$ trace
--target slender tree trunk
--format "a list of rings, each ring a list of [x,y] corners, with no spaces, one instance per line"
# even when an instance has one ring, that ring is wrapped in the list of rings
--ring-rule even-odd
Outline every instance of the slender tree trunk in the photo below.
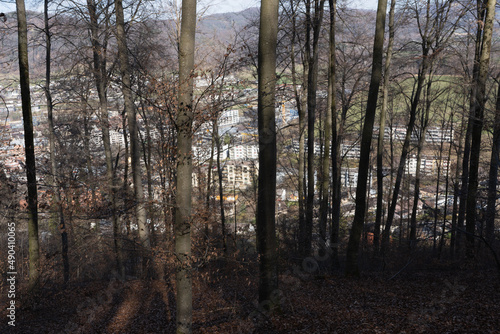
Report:
[[[373,52],[372,71],[365,117],[362,135],[360,156],[358,174],[358,179],[355,204],[356,202],[355,214],[350,234],[346,258],[346,275],[351,276],[359,276],[358,258],[359,246],[365,218],[367,186],[371,144],[379,90],[382,74],[382,63],[384,44],[384,36],[387,0],[379,0],[378,4],[376,24]]]
[[[426,100],[424,113],[422,116],[420,137],[417,146],[417,163],[415,179],[414,186],[414,193],[410,225],[410,247],[414,245],[417,241],[417,237],[416,233],[417,229],[417,215],[418,203],[420,195],[420,185],[422,170],[421,172],[422,153],[425,143],[426,133],[429,120],[429,116],[431,104],[431,96],[430,98],[432,84],[432,80],[431,78],[433,69],[431,64],[429,79],[427,83],[426,90]]]
[[[303,242],[304,246],[302,256],[307,256],[311,254],[312,244],[313,217],[314,211],[314,192],[315,194],[314,165],[315,155],[314,153],[315,139],[314,129],[315,131],[317,80],[318,76],[319,40],[321,25],[325,0],[315,0],[314,16],[310,24],[310,14],[306,14],[308,22],[307,26],[312,28],[313,32],[312,51],[308,59],[308,79],[307,102],[308,123],[307,128],[308,130],[307,145],[308,150],[307,155],[307,187],[306,214],[305,233]],[[306,5],[309,12],[310,10],[310,0],[308,0]],[[309,35],[306,39],[306,43],[309,44]],[[310,35],[310,30],[305,33]]]
[[[126,116],[123,112],[121,116],[122,118],[122,127],[124,143],[124,164],[123,185],[122,189],[123,195],[123,205],[124,211],[128,211],[128,207],[129,197],[128,198],[129,191],[128,179],[129,169],[129,144],[127,134],[127,125]],[[130,233],[130,219],[126,218],[126,231],[127,237]]]
[[[182,13],[179,49],[179,84],[178,99],[179,107],[176,121],[177,131],[177,164],[175,226],[175,252],[178,259],[176,274],[177,296],[177,334],[192,333],[192,287],[191,268],[192,264],[191,251],[192,164],[192,134],[193,112],[193,79],[195,44],[196,18],[196,0],[182,0]]]
[[[278,287],[277,248],[275,225],[276,179],[276,136],[275,113],[276,57],[278,22],[278,14],[279,0],[261,0],[258,63],[258,119],[259,153],[258,195],[257,204],[257,244],[259,256],[259,303],[269,302],[269,312],[280,307],[273,296]]]
[[[388,246],[390,235],[390,231],[393,221],[398,198],[405,167],[410,144],[411,138],[415,124],[417,110],[425,80],[428,66],[428,46],[423,46],[423,59],[419,70],[416,89],[413,95],[410,110],[410,117],[400,159],[396,176],[396,180],[393,189],[392,200],[390,205],[382,239],[382,254],[384,254]]]
[[[330,17],[329,34],[329,66],[328,70],[329,75],[328,88],[328,106],[331,122],[331,144],[332,170],[331,194],[332,198],[332,217],[330,235],[331,263],[334,268],[338,268],[339,264],[338,256],[340,224],[340,162],[341,161],[338,142],[338,136],[336,86],[336,56],[335,52],[336,42],[335,36],[336,8],[336,0],[329,0],[329,11]]]
[[[86,99],[82,99],[81,103],[82,105],[84,115],[83,119],[84,127],[84,134],[83,143],[86,163],[87,173],[90,178],[94,177],[93,173],[92,162],[92,157],[90,148],[91,128],[90,124],[89,123],[88,111],[85,106],[87,105]],[[50,142],[50,136],[49,138],[49,144]]]
[[[458,212],[456,226],[456,232],[455,253],[460,256],[464,255],[463,254],[464,226],[466,210],[466,204],[468,195],[469,169],[471,143],[472,123],[470,115],[469,120],[467,124],[466,131],[463,148],[462,156],[462,167],[461,184],[456,186],[458,191],[459,196],[458,207]]]
[[[47,103],[48,122],[49,132],[49,144],[51,176],[51,185],[54,191],[54,198],[53,196],[54,207],[59,217],[59,227],[61,235],[61,240],[62,246],[61,251],[63,263],[63,275],[64,283],[69,282],[68,240],[65,225],[63,208],[61,204],[61,200],[55,151],[55,143],[56,137],[53,116],[53,103],[50,85],[51,85],[51,47],[52,35],[50,31],[49,16],[49,0],[44,0],[44,29],[46,41],[46,69],[45,92]]]
[[[20,82],[24,131],[25,150],[28,196],[28,231],[29,253],[29,280],[28,287],[29,291],[33,291],[38,290],[40,283],[40,261],[38,231],[37,188],[33,130],[32,116],[28,57],[27,28],[26,12],[24,0],[16,0],[16,5],[18,25],[18,47]]]
[[[113,180],[112,153],[109,132],[108,105],[106,93],[107,82],[106,65],[106,55],[107,51],[106,45],[101,45],[99,38],[99,20],[95,0],[87,0],[87,5],[89,13],[91,42],[93,54],[93,66],[94,79],[99,100],[99,117],[101,125],[102,136],[106,162],[106,173],[110,190],[110,196],[114,197],[112,193],[113,189]]]
[[[389,31],[389,38],[384,69],[382,100],[382,106],[380,112],[380,118],[379,135],[377,145],[377,204],[374,231],[374,237],[373,241],[374,245],[374,253],[378,255],[380,240],[380,233],[383,217],[383,194],[383,180],[384,176],[383,169],[384,143],[384,139],[387,108],[388,96],[388,92],[390,81],[390,72],[393,50],[395,30],[394,23],[394,17],[396,0],[391,0],[389,15],[389,23],[388,27]]]
[[[438,221],[440,214],[440,210],[438,204],[440,192],[441,178],[442,174],[443,158],[444,142],[445,120],[443,119],[441,126],[442,130],[442,134],[440,140],[440,145],[438,153],[438,160],[437,158],[438,164],[437,168],[436,189],[435,199],[434,214],[433,237],[433,256],[437,256],[437,231]],[[446,212],[447,202],[448,202],[447,195],[447,188],[446,193],[444,205],[445,211]],[[446,219],[446,213],[443,215],[443,221],[447,220]],[[445,105],[445,112],[447,109]],[[444,229],[443,231],[443,237],[444,235]]]
[[[219,197],[219,201],[221,221],[221,231],[222,235],[223,247],[224,254],[228,255],[227,254],[226,228],[226,224],[224,202],[224,198],[223,196],[224,192],[222,179],[223,177],[222,172],[222,168],[220,159],[221,149],[222,151],[221,139],[218,133],[218,119],[214,120],[213,135],[215,136],[215,140],[217,148],[216,162],[217,166],[218,179]]]
[[[148,203],[147,207],[150,215],[151,223],[151,229],[150,233],[151,237],[151,242],[153,246],[156,244],[156,240],[155,227],[156,218],[153,214],[153,198],[152,175],[152,169],[151,154],[152,148],[151,141],[152,141],[149,121],[148,120],[147,109],[145,105],[144,100],[142,96],[142,90],[139,91],[140,99],[140,104],[142,112],[141,116],[144,122],[144,127],[146,131],[146,138],[144,138],[139,134],[140,139],[142,146],[143,159],[145,166],[146,171]],[[141,87],[141,84],[138,85]]]
[[[486,13],[486,17],[483,25],[478,25],[478,27],[484,27],[481,48],[479,63],[479,69],[476,94],[470,97],[473,101],[473,109],[470,114],[475,116],[472,119],[471,147],[469,177],[466,208],[466,226],[467,238],[466,249],[468,258],[474,257],[474,238],[476,222],[476,213],[478,181],[478,174],[481,143],[481,136],[484,120],[484,111],[486,100],[486,83],[488,74],[489,66],[492,35],[496,1],[492,0],[488,0],[485,7]]]
[[[132,95],[130,73],[128,59],[128,52],[125,33],[123,7],[122,0],[115,0],[116,20],[116,32],[120,65],[121,78],[122,80],[121,87],[124,100],[124,108],[127,115],[130,137],[132,168],[132,177],[134,185],[135,201],[136,215],[139,233],[139,237],[141,245],[146,253],[151,249],[150,234],[147,224],[147,218],[144,200],[144,194],[142,182],[142,175],[140,163],[140,148],[138,136],[138,129],[136,119],[136,111]],[[143,268],[146,269],[149,259],[147,254],[143,259]]]
[[[304,199],[303,204],[304,214],[302,222],[299,219],[299,256],[306,256],[307,252],[308,236],[307,234],[309,221],[309,215],[308,211],[310,206],[309,203],[309,165],[306,170],[306,160],[308,165],[311,161],[309,158],[309,152],[306,159],[305,155],[306,115],[306,111],[309,107],[309,90],[313,88],[309,86],[309,78],[311,51],[311,1],[307,0],[305,3],[306,10],[305,17],[305,39],[303,63],[304,73],[303,82],[306,87],[305,94],[305,101],[303,110],[302,125],[300,121],[301,119],[299,113],[299,129],[304,129],[303,134],[304,135],[303,152],[304,165],[303,182]],[[307,147],[309,147],[309,128],[307,128]],[[310,114],[307,112],[307,126],[309,126],[310,120]],[[302,152],[299,146],[299,156]],[[313,165],[310,170],[313,170]],[[299,178],[300,176],[300,169],[299,171]],[[299,211],[300,209],[300,202],[299,204]]]
[[[475,43],[474,61],[472,73],[472,79],[470,95],[470,103],[469,118],[467,124],[463,152],[462,171],[460,191],[460,197],[457,221],[457,229],[455,249],[456,253],[462,254],[462,247],[464,236],[464,224],[466,213],[469,184],[470,170],[471,148],[472,132],[475,108],[474,105],[474,99],[477,95],[481,50],[483,25],[486,12],[483,1],[479,0],[477,2],[477,27]]]
[[[451,156],[452,143],[453,139],[449,143],[448,147],[448,151],[446,159],[446,165],[443,164],[444,137],[444,136],[444,134],[441,139],[439,158],[440,164],[440,169],[441,173],[446,172],[445,181],[445,203],[443,215],[443,220],[441,236],[438,249],[437,256],[439,258],[441,257],[442,251],[444,245],[444,241],[446,236],[446,228],[448,209],[448,198],[450,190],[449,188],[450,182]],[[453,125],[454,111],[452,110],[449,117],[448,123],[446,126],[443,118],[443,129],[449,129],[453,137]],[[437,217],[438,213],[437,200],[436,196],[436,218],[435,223],[437,226]],[[439,172],[438,177],[437,194],[439,191]],[[445,171],[443,170],[445,167]]]
[[[101,44],[99,40],[99,19],[97,11],[97,6],[94,0],[87,0],[87,8],[89,13],[90,25],[90,34],[93,56],[93,69],[94,79],[99,100],[99,116],[101,127],[103,144],[104,148],[106,165],[106,174],[108,185],[108,195],[110,196],[112,217],[113,239],[113,245],[115,256],[115,260],[118,272],[124,275],[124,269],[120,251],[121,247],[118,234],[119,226],[117,214],[116,193],[113,166],[113,161],[109,131],[108,104],[106,91],[107,87],[106,59],[107,49],[107,37],[104,38],[105,42]],[[107,16],[104,20],[108,21]]]
[[[498,87],[495,112],[495,116],[493,128],[493,139],[489,173],[488,192],[486,219],[486,229],[485,233],[487,242],[491,245],[495,238],[494,231],[496,211],[497,193],[497,183],[500,154],[500,83]]]
[[[305,141],[305,119],[304,92],[307,91],[307,84],[305,80],[303,81],[302,93],[299,93],[297,86],[297,73],[295,44],[297,35],[296,10],[293,0],[290,1],[291,6],[292,24],[291,51],[291,66],[292,82],[296,104],[297,106],[299,118],[299,143],[298,166],[298,193],[299,215],[299,244],[303,243],[302,242],[302,237],[305,232],[305,205],[304,201],[305,197],[305,178],[304,180],[305,172],[305,151],[304,147]],[[306,77],[305,72],[303,77]],[[299,245],[299,249],[302,247]]]
[[[302,106],[299,110],[299,157],[298,161],[299,165],[298,177],[299,211],[299,253],[303,254],[305,248],[304,243],[306,232],[306,199],[307,195],[306,188],[306,157],[305,152],[306,118],[305,106]]]
[[[453,184],[453,193],[454,195],[452,213],[452,220],[450,242],[450,254],[453,259],[456,254],[457,247],[458,241],[458,236],[459,234],[457,230],[458,224],[459,202],[459,196],[461,196],[460,189],[460,185],[458,181],[460,178],[461,173],[461,169],[459,168],[462,155],[462,150],[463,130],[465,122],[465,118],[462,118],[462,123],[460,129],[460,137],[458,140],[458,146],[456,156],[456,167]]]
[[[325,114],[324,129],[324,145],[322,161],[322,171],[321,192],[322,194],[320,206],[320,225],[319,223],[320,230],[321,244],[326,243],[327,237],[327,223],[329,204],[330,174],[330,145],[332,137],[332,116],[336,110],[335,97],[335,67],[330,67],[328,87],[329,91],[329,100]]]
[[[214,126],[212,129],[212,133],[211,148],[209,161],[208,166],[207,180],[205,200],[206,221],[205,224],[205,238],[209,243],[210,237],[209,239],[210,230],[209,228],[212,222],[210,209],[212,200],[212,172],[214,159],[215,149],[215,137],[213,132]],[[214,120],[214,125],[216,120]]]

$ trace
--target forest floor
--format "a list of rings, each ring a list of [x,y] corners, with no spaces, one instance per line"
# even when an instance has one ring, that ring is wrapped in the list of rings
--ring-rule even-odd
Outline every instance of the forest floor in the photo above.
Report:
[[[327,276],[315,276],[289,271],[280,276],[280,291],[275,294],[281,303],[281,312],[269,315],[261,313],[256,307],[257,268],[255,264],[234,262],[216,263],[197,270],[193,276],[193,333],[407,333],[500,333],[500,278],[498,272],[491,270],[451,269],[447,268],[421,269],[408,267],[401,271],[369,273],[354,279],[345,277],[340,273]],[[0,333],[175,333],[175,283],[172,275],[170,280],[148,280],[130,279],[125,281],[111,280],[71,283],[66,286],[51,284],[44,284],[35,303],[24,295],[17,302],[15,327],[7,326],[6,299],[5,285],[1,287]]]

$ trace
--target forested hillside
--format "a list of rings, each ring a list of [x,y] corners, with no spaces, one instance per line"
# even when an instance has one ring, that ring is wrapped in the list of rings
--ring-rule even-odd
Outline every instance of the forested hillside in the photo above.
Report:
[[[500,138],[499,29],[494,0],[378,0],[378,11],[358,9],[354,4],[333,0],[262,0],[259,7],[240,12],[206,15],[206,3],[197,1],[45,0],[36,11],[26,11],[23,0],[16,0],[16,11],[0,15],[0,302],[0,332],[11,333],[410,333],[496,333],[500,327],[500,280],[499,166]]]

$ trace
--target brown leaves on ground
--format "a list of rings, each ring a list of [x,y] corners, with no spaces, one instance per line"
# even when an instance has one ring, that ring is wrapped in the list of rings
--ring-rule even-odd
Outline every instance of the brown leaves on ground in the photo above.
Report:
[[[348,279],[340,276],[298,278],[289,273],[281,276],[281,313],[272,315],[256,312],[256,289],[257,269],[254,264],[228,263],[210,264],[193,275],[193,333],[428,333],[500,333],[500,282],[496,272],[445,271],[404,273],[389,281],[390,274],[373,274],[357,279]],[[39,303],[29,308],[18,305],[15,329],[8,327],[5,308],[1,310],[0,333],[175,333],[175,283],[172,277],[169,281],[117,280],[87,283],[71,284],[64,290],[55,286],[42,289]],[[5,296],[1,296],[2,305],[5,305]]]

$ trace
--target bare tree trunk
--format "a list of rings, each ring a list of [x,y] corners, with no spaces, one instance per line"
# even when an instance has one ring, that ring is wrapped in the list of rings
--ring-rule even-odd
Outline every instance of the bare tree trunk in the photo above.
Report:
[[[303,81],[302,90],[302,95],[297,88],[297,73],[295,44],[297,35],[296,12],[296,8],[292,0],[290,1],[291,9],[292,28],[291,47],[291,66],[292,82],[296,104],[297,106],[299,118],[299,143],[298,166],[298,193],[299,215],[299,243],[301,243],[305,228],[305,205],[304,201],[305,197],[305,187],[304,189],[305,181],[304,177],[305,175],[305,151],[304,147],[305,141],[305,119],[304,92],[307,91],[307,83]],[[306,77],[305,72],[303,77]]]
[[[474,98],[477,94],[478,85],[477,85],[479,73],[483,24],[486,12],[482,0],[477,0],[477,27],[475,43],[474,61],[472,73],[472,79],[470,95],[471,97],[469,115],[466,131],[463,152],[462,170],[460,190],[460,197],[456,229],[457,229],[455,248],[455,252],[461,255],[462,251],[462,246],[464,238],[464,224],[466,213],[469,184],[471,151],[471,143],[474,114]]]
[[[456,254],[456,250],[458,249],[458,238],[459,234],[457,229],[458,225],[459,201],[459,196],[461,196],[460,187],[459,181],[461,173],[460,165],[460,161],[463,161],[462,156],[462,148],[463,130],[465,122],[465,118],[462,118],[462,123],[460,129],[460,138],[456,141],[458,141],[458,146],[456,154],[456,167],[453,185],[453,193],[454,195],[452,213],[452,220],[450,242],[450,254],[453,259]]]
[[[89,115],[87,114],[88,110],[86,108],[87,103],[86,99],[82,99],[81,103],[83,108],[84,118],[83,116],[84,130],[84,134],[83,143],[86,163],[87,173],[90,178],[93,178],[92,157],[90,147],[91,128],[89,122]],[[49,141],[50,143],[50,138]]]
[[[332,180],[331,184],[332,208],[332,216],[330,236],[331,262],[333,268],[337,268],[339,264],[338,256],[340,224],[340,168],[340,149],[338,134],[336,87],[336,56],[335,52],[336,42],[335,36],[336,10],[336,0],[329,0],[329,9],[330,19],[329,34],[329,70],[328,93],[328,106],[331,122],[331,156],[333,160],[332,165]]]
[[[53,116],[53,101],[50,87],[51,83],[51,47],[52,35],[50,31],[49,16],[49,0],[44,0],[44,30],[46,42],[46,69],[45,92],[47,107],[49,134],[49,143],[51,178],[51,183],[54,193],[53,201],[54,203],[54,207],[59,217],[59,227],[61,235],[61,251],[63,263],[63,275],[64,283],[69,282],[68,240],[65,225],[63,208],[61,204],[61,200],[55,151],[55,143],[56,137]]]
[[[276,136],[275,113],[276,57],[279,0],[261,0],[258,63],[258,119],[259,153],[258,195],[257,206],[257,244],[259,256],[259,303],[269,302],[269,311],[279,308],[273,296],[278,287],[277,248],[275,225],[276,179]]]
[[[127,125],[126,116],[123,112],[121,115],[122,119],[122,127],[124,143],[124,167],[123,184],[122,188],[123,196],[123,203],[124,211],[128,210],[127,209],[129,198],[128,199],[129,189],[128,181],[129,167],[129,144],[127,136]],[[126,231],[127,237],[130,233],[130,219],[126,219]]]
[[[99,100],[99,116],[101,127],[106,163],[106,173],[108,181],[110,196],[114,197],[112,193],[113,189],[113,174],[111,146],[109,132],[108,105],[106,93],[107,85],[106,63],[107,45],[106,47],[107,41],[102,46],[99,40],[99,19],[95,0],[87,0],[87,5],[89,13],[91,42],[93,54],[93,73]]]
[[[145,105],[144,100],[142,96],[142,84],[138,83],[139,87],[140,104],[142,113],[141,116],[144,122],[144,127],[146,131],[146,138],[142,137],[139,131],[139,136],[142,146],[143,159],[145,166],[146,170],[147,188],[147,198],[148,203],[147,207],[150,215],[151,223],[150,229],[151,243],[154,246],[156,243],[156,239],[155,228],[156,218],[153,212],[153,198],[152,175],[152,164],[151,155],[152,149],[151,144],[152,140],[151,136],[150,125],[148,120],[147,109]]]
[[[416,243],[417,239],[416,233],[417,227],[417,215],[418,203],[420,195],[421,168],[422,156],[422,151],[424,147],[427,128],[429,120],[429,116],[431,104],[431,96],[430,98],[432,83],[432,78],[433,67],[431,63],[430,68],[430,73],[426,88],[426,100],[424,113],[422,116],[420,137],[417,146],[417,163],[415,179],[414,186],[414,193],[410,225],[410,247]]]
[[[479,70],[477,84],[476,94],[471,96],[473,109],[471,111],[472,119],[471,148],[469,178],[466,208],[466,228],[467,236],[466,251],[468,259],[474,257],[474,237],[476,222],[476,213],[479,163],[481,143],[481,136],[484,120],[484,111],[486,100],[486,84],[488,73],[490,57],[491,44],[496,1],[489,0],[485,3],[480,0],[477,2],[485,5],[486,15],[484,24],[478,24],[479,29],[483,28],[483,33],[479,63]]]
[[[177,164],[175,226],[175,252],[178,260],[176,272],[177,298],[177,334],[192,333],[192,287],[191,268],[192,264],[191,251],[191,232],[192,158],[191,154],[192,144],[193,98],[193,79],[195,44],[196,17],[196,0],[182,0],[182,15],[179,48],[179,84],[178,99],[179,107],[176,121],[177,131]]]
[[[437,257],[440,258],[441,256],[445,238],[446,236],[446,226],[448,210],[449,182],[451,163],[451,154],[452,142],[449,143],[447,156],[446,165],[443,164],[444,144],[444,131],[441,139],[439,153],[438,181],[436,187],[436,195],[435,218],[435,230],[434,234],[436,234],[438,219],[438,215],[439,209],[437,204],[440,184],[440,177],[443,172],[444,166],[446,166],[445,171],[446,174],[445,179],[445,203],[444,207],[442,229],[441,233],[441,237],[439,241],[439,245],[437,253]],[[442,129],[450,129],[451,134],[453,134],[453,124],[454,112],[452,109],[449,118],[447,125],[443,115]]]
[[[319,226],[321,241],[321,245],[326,245],[327,235],[327,222],[329,205],[330,174],[330,145],[332,138],[332,115],[336,114],[335,83],[335,64],[331,65],[331,60],[335,61],[335,56],[330,54],[330,63],[329,72],[328,91],[329,93],[327,107],[325,114],[325,118],[323,127],[324,131],[324,145],[322,161],[322,170],[321,193],[322,195],[320,205],[320,221]],[[335,37],[333,36],[333,41],[331,36],[330,39],[330,51],[334,53],[335,51]],[[333,29],[333,33],[334,35],[334,27]]]
[[[382,63],[384,44],[384,36],[387,0],[379,0],[378,4],[376,24],[373,52],[372,71],[365,117],[362,135],[356,194],[356,202],[355,214],[350,234],[346,258],[346,275],[351,276],[359,276],[358,255],[360,241],[365,219],[367,186],[371,144],[379,90],[382,74]]]
[[[309,47],[310,27],[313,31],[312,52],[307,59],[308,63],[308,79],[307,100],[308,126],[307,149],[308,147],[307,160],[307,188],[306,211],[306,218],[303,245],[302,256],[306,256],[311,255],[314,206],[315,183],[314,176],[314,158],[315,136],[314,132],[315,124],[317,82],[318,72],[318,65],[319,52],[318,47],[325,0],[314,0],[314,16],[311,20],[310,9],[311,5],[309,0],[306,3],[306,18],[307,22],[306,41],[307,47]]]
[[[395,8],[396,0],[391,0],[389,15],[389,23],[388,27],[389,31],[389,38],[384,69],[383,89],[382,98],[382,106],[380,112],[380,120],[379,135],[377,145],[377,202],[373,241],[374,245],[374,253],[378,255],[380,240],[380,233],[383,217],[383,194],[383,180],[384,176],[383,169],[384,143],[384,139],[387,108],[388,96],[388,92],[390,81],[390,72],[393,50],[395,30],[394,23]]]
[[[499,83],[498,88],[496,103],[494,124],[493,127],[493,141],[490,162],[488,190],[488,197],[486,217],[486,229],[485,233],[487,242],[491,245],[495,238],[494,231],[496,211],[497,191],[497,183],[500,154],[500,85]]]
[[[303,82],[306,87],[305,94],[305,101],[303,111],[303,118],[299,113],[299,126],[300,130],[304,129],[303,133],[303,147],[299,147],[299,156],[302,152],[302,156],[304,160],[303,183],[304,199],[303,204],[304,214],[302,222],[299,218],[299,239],[298,243],[300,256],[307,256],[309,214],[312,218],[312,213],[308,214],[309,207],[313,208],[308,204],[310,191],[309,190],[309,163],[312,163],[309,159],[309,152],[306,159],[305,154],[306,116],[306,111],[309,107],[309,90],[313,88],[310,85],[309,78],[311,51],[311,1],[307,0],[305,3],[305,11],[305,38],[303,64],[304,72]],[[307,128],[307,146],[309,149],[309,143],[310,137],[309,128]],[[311,121],[309,111],[307,114],[307,127]],[[311,171],[315,168],[311,165]],[[299,178],[300,176],[300,168],[299,170]],[[299,204],[299,212],[300,210],[300,202]],[[306,161],[307,163],[307,171],[306,168]]]
[[[428,46],[424,45],[423,48],[423,59],[419,70],[416,89],[413,95],[410,110],[410,117],[400,159],[396,176],[396,180],[393,189],[392,200],[390,205],[382,239],[382,254],[384,254],[388,246],[390,234],[400,189],[406,163],[406,159],[408,154],[411,137],[415,124],[417,110],[425,80],[428,66]]]
[[[215,142],[213,128],[212,129],[212,133],[211,148],[209,161],[208,166],[207,180],[205,200],[205,211],[206,216],[205,229],[205,238],[208,244],[210,237],[210,233],[209,226],[213,221],[211,218],[211,214],[210,210],[212,199],[212,172],[214,159],[215,149]],[[214,125],[216,120],[214,120]]]
[[[87,0],[87,6],[89,14],[90,24],[90,34],[93,56],[93,69],[94,79],[99,100],[99,116],[101,127],[102,137],[105,155],[106,167],[106,174],[108,185],[108,195],[110,196],[112,217],[113,239],[113,246],[115,255],[116,269],[124,276],[124,270],[121,252],[121,244],[118,234],[119,226],[117,214],[116,193],[113,166],[113,161],[109,131],[108,106],[107,96],[106,92],[107,86],[106,59],[107,49],[108,31],[105,32],[104,43],[100,43],[99,38],[99,19],[97,11],[97,6],[95,0]],[[108,16],[105,19],[107,28]]]
[[[117,41],[120,64],[120,69],[122,80],[121,87],[124,100],[124,108],[127,115],[130,137],[132,168],[132,176],[134,187],[136,215],[139,233],[139,239],[144,251],[148,253],[151,248],[150,235],[149,229],[147,225],[147,217],[145,208],[143,187],[142,182],[142,175],[140,163],[140,148],[138,136],[138,129],[136,119],[136,111],[132,96],[130,74],[128,59],[128,52],[124,27],[124,17],[122,0],[115,0]],[[149,259],[147,254],[143,259],[143,268],[146,269]]]
[[[26,13],[24,0],[16,0],[16,5],[18,25],[18,49],[20,80],[24,133],[28,196],[28,231],[29,253],[29,280],[28,287],[29,291],[33,291],[38,290],[40,283],[40,261],[38,231],[37,189],[33,128],[31,106],[30,86],[28,56],[27,27]]]
[[[222,168],[220,159],[221,149],[222,151],[221,139],[218,133],[218,121],[217,118],[214,122],[213,132],[213,136],[215,136],[215,140],[217,148],[216,162],[217,166],[218,177],[219,199],[220,210],[221,224],[221,231],[222,235],[223,247],[224,254],[228,255],[227,254],[226,228],[225,210],[224,205],[222,174]]]

